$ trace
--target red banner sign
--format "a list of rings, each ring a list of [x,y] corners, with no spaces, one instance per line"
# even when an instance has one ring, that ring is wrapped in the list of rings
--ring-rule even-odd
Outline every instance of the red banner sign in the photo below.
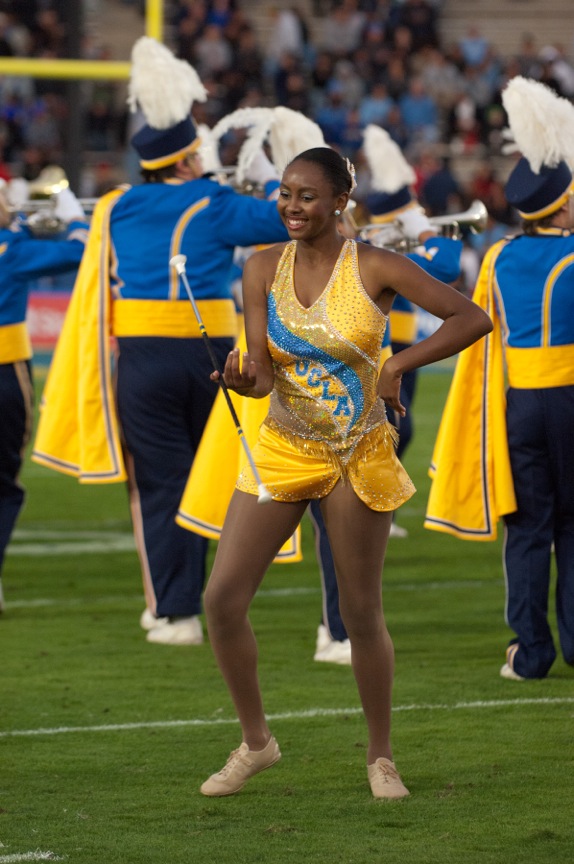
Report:
[[[33,349],[42,351],[53,350],[61,331],[70,297],[68,292],[32,292],[29,297],[27,313],[27,323],[32,343]]]

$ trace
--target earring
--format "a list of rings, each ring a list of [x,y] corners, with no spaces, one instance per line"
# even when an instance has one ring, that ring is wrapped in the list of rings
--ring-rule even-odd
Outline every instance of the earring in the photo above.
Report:
[[[341,211],[340,209],[336,209],[334,212],[335,217],[336,216],[340,216],[341,215]]]

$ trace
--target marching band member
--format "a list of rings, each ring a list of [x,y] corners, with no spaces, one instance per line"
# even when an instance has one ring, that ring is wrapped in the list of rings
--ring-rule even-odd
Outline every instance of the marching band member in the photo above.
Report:
[[[64,237],[40,239],[35,237],[28,226],[9,211],[3,187],[0,191],[0,465],[0,573],[6,549],[24,500],[25,493],[18,480],[25,448],[31,435],[33,405],[32,348],[26,322],[29,282],[40,277],[74,271],[78,268],[84,250],[88,226],[81,206],[70,189],[60,191],[53,215],[67,225]],[[0,612],[3,607],[2,584],[0,580]]]
[[[506,198],[522,217],[523,232],[494,244],[484,258],[473,299],[493,316],[494,330],[482,343],[464,351],[458,360],[434,450],[431,472],[433,479],[424,525],[469,540],[495,540],[499,518],[504,520],[503,564],[506,581],[506,622],[514,632],[499,674],[508,680],[541,679],[547,675],[557,654],[548,618],[551,551],[554,543],[557,571],[556,606],[560,647],[566,663],[574,664],[574,452],[571,439],[574,426],[574,233],[573,175],[574,107],[540,83],[517,76],[509,82],[502,95],[512,135],[522,155],[506,182]]]
[[[286,232],[273,202],[247,197],[205,175],[199,152],[202,142],[189,112],[193,101],[205,101],[207,94],[194,69],[152,38],[142,36],[133,47],[129,98],[133,109],[139,104],[147,122],[131,139],[139,158],[144,183],[114,190],[101,198],[95,209],[87,250],[46,386],[44,402],[33,458],[39,463],[75,476],[83,483],[127,481],[135,536],[140,558],[147,607],[140,621],[150,643],[190,645],[202,643],[201,598],[205,575],[206,540],[175,523],[176,512],[218,387],[209,378],[211,366],[191,304],[169,263],[174,254],[185,254],[190,262],[190,283],[216,354],[223,363],[237,336],[237,319],[230,282],[234,247],[285,239]],[[257,153],[250,177],[255,183],[277,185],[276,174],[265,155]],[[117,342],[117,387],[114,399],[110,367],[110,332]]]

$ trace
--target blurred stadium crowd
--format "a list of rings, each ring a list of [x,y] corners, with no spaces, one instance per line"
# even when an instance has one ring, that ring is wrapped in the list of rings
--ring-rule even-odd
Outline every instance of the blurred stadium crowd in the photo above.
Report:
[[[441,0],[312,0],[289,7],[234,0],[166,0],[166,43],[196,68],[210,94],[207,103],[194,105],[194,119],[212,126],[223,116],[240,107],[280,104],[305,113],[319,124],[327,142],[356,163],[358,175],[357,201],[368,193],[369,178],[361,155],[362,131],[369,122],[383,126],[403,150],[417,173],[417,194],[430,216],[463,211],[475,197],[486,203],[491,219],[486,231],[472,239],[478,257],[512,225],[514,217],[503,196],[504,160],[500,161],[506,120],[500,93],[509,79],[518,74],[542,81],[566,98],[574,99],[574,68],[563,47],[537,44],[536,35],[524,32],[518,53],[503,57],[476,26],[470,25],[464,37],[449,45],[440,44]],[[65,81],[4,76],[0,80],[0,177],[22,176],[32,181],[46,164],[61,163],[68,112]],[[119,181],[137,182],[128,154],[132,122],[126,110],[124,83],[100,81],[83,84],[85,142],[94,168],[80,194],[96,196]],[[65,57],[66,29],[56,0],[0,0],[0,55],[51,58]],[[114,59],[104,34],[96,35],[87,28],[81,45],[84,59]],[[144,16],[144,0],[113,0],[117,5],[132,6],[135,18]],[[102,0],[84,0],[86,16],[97,16]],[[470,171],[453,170],[469,157]],[[265,38],[261,37],[260,17],[265,16]]]

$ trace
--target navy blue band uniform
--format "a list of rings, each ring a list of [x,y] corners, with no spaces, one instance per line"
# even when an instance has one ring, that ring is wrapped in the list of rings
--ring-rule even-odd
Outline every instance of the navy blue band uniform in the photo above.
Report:
[[[270,243],[285,239],[286,233],[274,202],[243,196],[207,177],[186,181],[176,179],[116,190],[101,199],[95,212],[87,251],[91,265],[80,272],[75,288],[76,323],[62,333],[62,360],[55,356],[45,390],[46,398],[33,456],[37,462],[78,477],[83,482],[128,482],[133,522],[148,609],[159,617],[189,617],[199,614],[205,573],[206,539],[180,527],[175,520],[188,475],[218,388],[209,378],[212,369],[193,309],[169,261],[175,254],[186,254],[188,280],[217,357],[222,366],[237,337],[237,314],[231,291],[234,248],[263,240]],[[117,347],[115,370],[115,400],[104,398],[97,418],[104,444],[81,443],[71,455],[56,441],[59,413],[66,414],[58,381],[73,379],[71,362],[65,349],[69,330],[80,337],[74,356],[81,355],[83,390],[78,397],[80,412],[111,388],[109,380],[90,395],[91,382],[105,379],[107,331],[113,334]],[[93,424],[81,416],[76,425],[84,436]]]
[[[494,540],[500,519],[504,524],[503,564],[506,587],[505,621],[513,632],[499,675],[509,681],[546,678],[558,653],[548,617],[552,556],[556,564],[556,614],[560,649],[566,663],[574,665],[574,451],[572,444],[574,411],[574,178],[569,165],[574,128],[574,106],[541,82],[514,75],[501,92],[510,134],[520,155],[505,185],[505,197],[521,216],[523,233],[500,241],[487,250],[472,298],[493,318],[493,332],[459,355],[434,448],[431,469],[432,482],[424,526],[468,540]]]
[[[569,233],[550,228],[537,230],[536,236],[521,236],[504,245],[497,258],[494,269],[496,306],[501,320],[508,376],[506,419],[510,462],[517,505],[516,511],[505,515],[506,536],[503,553],[506,585],[506,621],[516,635],[510,647],[509,660],[515,672],[525,677],[545,677],[555,658],[556,650],[548,622],[548,594],[550,579],[550,547],[554,543],[558,578],[556,611],[559,637],[564,659],[574,664],[574,451],[572,447],[572,431],[574,427],[574,237]],[[531,599],[528,605],[522,601],[526,592]]]
[[[273,202],[261,201],[240,195],[210,179],[204,178],[185,183],[175,181],[132,188],[120,198],[111,213],[111,292],[114,297],[113,328],[118,343],[117,384],[118,413],[127,456],[127,466],[134,523],[142,522],[139,547],[148,605],[159,616],[193,616],[200,612],[208,540],[177,525],[175,519],[192,463],[218,389],[210,379],[211,365],[188,299],[169,261],[174,254],[186,254],[189,283],[221,368],[237,336],[237,318],[231,288],[234,247],[284,239],[285,231]]]
[[[87,483],[127,482],[146,600],[145,623],[149,641],[196,645],[203,639],[200,626],[197,619],[205,577],[206,539],[181,527],[175,520],[192,464],[218,389],[210,379],[212,368],[192,305],[170,261],[176,255],[186,256],[188,281],[204,325],[221,367],[238,336],[238,320],[231,288],[235,247],[286,240],[287,234],[274,202],[247,197],[201,173],[203,165],[198,156],[202,142],[190,112],[194,98],[205,102],[207,92],[193,68],[151,37],[138,38],[133,49],[128,101],[142,110],[146,121],[130,141],[137,152],[144,182],[134,187],[118,187],[100,198],[94,210],[88,244],[43,394],[42,410],[32,459]]]

